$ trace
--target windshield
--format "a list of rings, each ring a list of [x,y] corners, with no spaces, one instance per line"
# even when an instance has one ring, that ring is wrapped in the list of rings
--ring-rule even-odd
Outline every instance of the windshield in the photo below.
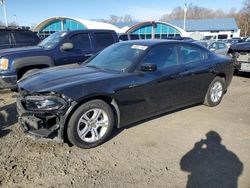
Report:
[[[245,40],[248,42],[250,42],[250,37],[249,37]]]
[[[124,72],[144,54],[144,51],[149,47],[142,45],[138,45],[123,43],[116,43],[107,48],[101,52],[95,57],[88,62],[86,66],[109,70],[117,71],[121,71]]]
[[[54,33],[48,37],[46,38],[40,43],[37,45],[39,46],[46,49],[50,49],[54,47],[58,44],[62,37],[63,38],[66,34],[66,32],[57,32],[55,33]]]

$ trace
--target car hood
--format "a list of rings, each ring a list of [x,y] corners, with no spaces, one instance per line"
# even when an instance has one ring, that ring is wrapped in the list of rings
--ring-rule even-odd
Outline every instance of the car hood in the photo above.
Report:
[[[36,93],[37,92],[55,92],[62,93],[67,88],[72,88],[75,86],[79,87],[80,86],[84,86],[85,84],[94,82],[99,80],[103,80],[115,77],[120,74],[113,72],[109,72],[94,68],[90,67],[81,66],[77,64],[72,65],[59,66],[38,71],[23,79],[18,82],[18,86],[26,90],[27,91]]]
[[[244,42],[240,43],[231,45],[231,47],[229,47],[233,50],[250,50],[250,42]]]
[[[37,46],[31,46],[29,47],[24,47],[16,48],[6,49],[0,50],[0,57],[5,57],[10,55],[14,55],[23,54],[35,52],[43,51],[45,50],[41,47]]]

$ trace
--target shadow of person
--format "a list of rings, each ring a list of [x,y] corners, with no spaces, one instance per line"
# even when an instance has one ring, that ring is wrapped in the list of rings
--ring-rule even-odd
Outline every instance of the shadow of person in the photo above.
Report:
[[[180,162],[180,166],[183,171],[189,172],[188,179],[186,187],[189,188],[237,188],[237,183],[239,175],[243,172],[243,164],[235,154],[231,151],[227,150],[225,146],[221,144],[221,138],[219,134],[215,131],[211,131],[206,134],[206,140],[202,140],[196,143],[195,144],[193,149],[183,156]]]

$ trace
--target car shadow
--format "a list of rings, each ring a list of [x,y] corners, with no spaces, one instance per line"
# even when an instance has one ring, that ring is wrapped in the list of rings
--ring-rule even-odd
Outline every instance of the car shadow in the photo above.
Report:
[[[115,128],[115,129],[112,133],[111,138],[108,140],[110,140],[117,136],[123,131],[127,129],[129,129],[144,123],[161,117],[171,114],[184,110],[190,108],[201,105],[200,103],[196,104],[195,104],[184,107],[174,110],[164,113],[163,113],[159,115],[153,116],[149,118],[146,118],[140,121],[138,121],[134,123],[127,125],[121,128]]]
[[[199,187],[208,188],[237,188],[238,184],[238,178],[241,174],[243,170],[243,164],[237,156],[236,154],[231,151],[227,150],[225,146],[221,144],[221,137],[216,131],[211,131],[206,134],[206,139],[195,143],[194,147],[187,153],[183,156],[180,162],[180,166],[182,170],[189,173],[186,187],[189,188]]]

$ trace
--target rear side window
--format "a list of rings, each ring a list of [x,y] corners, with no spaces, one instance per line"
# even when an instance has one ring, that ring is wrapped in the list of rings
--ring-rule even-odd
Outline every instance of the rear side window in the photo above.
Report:
[[[205,51],[195,46],[192,46],[187,45],[183,46],[180,46],[180,55],[182,60],[184,64],[190,64],[188,63],[198,62],[203,60],[208,59],[208,53]]]
[[[91,46],[89,34],[85,33],[80,33],[82,34],[78,34],[74,35],[70,38],[70,42],[73,43],[75,51],[76,50],[86,50],[91,49]]]
[[[4,31],[2,32],[1,30],[0,35],[0,43],[1,45],[5,44],[9,44],[9,33]]]
[[[105,32],[97,32],[99,33],[94,33],[96,48],[97,50],[101,50],[110,45],[114,43],[115,42],[113,37],[111,33]]]
[[[34,33],[30,32],[14,32],[13,35],[15,39],[16,43],[27,43],[34,42]]]

